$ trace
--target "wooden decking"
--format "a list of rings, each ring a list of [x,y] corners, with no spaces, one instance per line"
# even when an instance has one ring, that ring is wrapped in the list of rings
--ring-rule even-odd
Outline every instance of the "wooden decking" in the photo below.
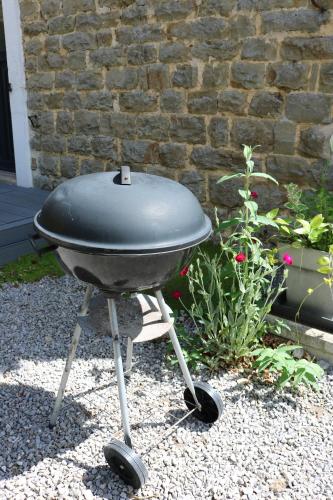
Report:
[[[4,184],[0,183],[0,266],[14,260],[18,257],[32,252],[32,248],[28,239],[34,231],[32,224],[34,215],[40,208],[48,193],[39,189],[33,188],[24,188],[14,185]]]

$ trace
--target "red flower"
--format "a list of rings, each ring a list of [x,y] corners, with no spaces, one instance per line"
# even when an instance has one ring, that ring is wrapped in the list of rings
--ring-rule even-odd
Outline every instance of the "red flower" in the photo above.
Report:
[[[179,273],[181,277],[183,277],[187,275],[189,271],[189,267],[187,266],[186,266],[179,272],[181,273]]]
[[[293,264],[293,260],[292,256],[286,253],[286,254],[283,255],[283,262],[287,265],[291,265]]]
[[[258,193],[256,191],[252,191],[250,192],[251,198],[255,199],[258,198]]]
[[[238,253],[235,257],[235,260],[239,263],[241,263],[245,261],[246,259],[246,255],[243,253],[242,252]]]
[[[176,290],[172,292],[172,297],[175,299],[179,300],[181,298],[182,294],[180,291]]]

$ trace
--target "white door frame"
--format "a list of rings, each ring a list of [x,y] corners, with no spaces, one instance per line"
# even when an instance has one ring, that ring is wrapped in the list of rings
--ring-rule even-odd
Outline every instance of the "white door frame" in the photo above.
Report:
[[[27,100],[24,60],[22,28],[21,27],[19,0],[1,0],[2,4],[3,17],[6,45],[7,61],[9,81],[13,90],[10,93],[10,103],[12,124],[17,186],[29,187],[33,186],[32,172],[31,167],[31,156]]]

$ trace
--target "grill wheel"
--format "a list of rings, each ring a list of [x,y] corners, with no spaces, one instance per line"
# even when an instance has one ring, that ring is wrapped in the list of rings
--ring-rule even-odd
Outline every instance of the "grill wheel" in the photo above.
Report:
[[[137,489],[142,488],[148,478],[148,472],[140,456],[131,448],[122,442],[114,439],[110,443],[110,444],[104,447],[104,453],[106,460],[112,471],[120,477],[125,483],[130,485]]]
[[[192,415],[199,420],[205,423],[214,423],[220,418],[223,412],[223,402],[219,392],[207,383],[197,381],[199,382],[194,382],[195,392],[198,400],[201,405],[201,410],[198,409],[194,411]],[[189,410],[191,410],[196,407],[193,396],[187,387],[184,392],[184,401]]]

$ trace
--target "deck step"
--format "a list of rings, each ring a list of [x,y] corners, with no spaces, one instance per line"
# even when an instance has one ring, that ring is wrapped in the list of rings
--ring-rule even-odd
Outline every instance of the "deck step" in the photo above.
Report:
[[[0,247],[0,267],[8,263],[13,261],[22,256],[32,253],[32,248],[30,243],[27,239],[22,241],[18,242],[8,245]]]
[[[5,228],[0,230],[0,248],[11,244],[18,243],[22,242],[24,240],[28,240],[35,232],[31,218],[16,224],[9,225]]]
[[[35,214],[41,207],[49,193],[35,188],[24,188],[13,185],[9,185],[0,183],[0,266],[17,259],[19,257],[33,252],[29,239],[34,232],[33,223],[33,219]]]

